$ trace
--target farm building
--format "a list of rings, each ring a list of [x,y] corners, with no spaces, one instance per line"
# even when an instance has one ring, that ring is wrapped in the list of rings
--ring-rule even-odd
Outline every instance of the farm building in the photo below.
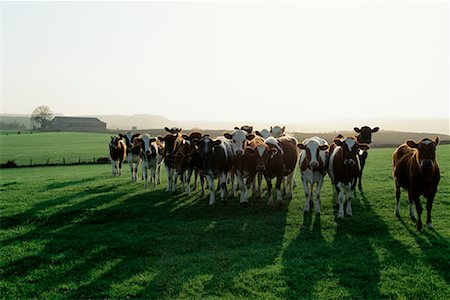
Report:
[[[106,131],[106,123],[102,121],[97,118],[87,117],[74,117],[56,116],[51,122],[49,129],[53,131],[95,131],[93,132],[100,131]]]

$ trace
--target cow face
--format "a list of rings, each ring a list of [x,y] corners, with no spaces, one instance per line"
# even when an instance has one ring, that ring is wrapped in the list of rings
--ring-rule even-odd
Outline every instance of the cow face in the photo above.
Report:
[[[371,128],[367,126],[364,126],[360,128],[356,127],[354,127],[354,131],[358,133],[357,140],[360,143],[364,143],[369,144],[371,143],[371,139],[372,133],[374,133],[378,131],[379,129],[379,127],[374,127],[372,130]]]
[[[300,150],[305,150],[306,158],[308,162],[309,160],[309,167],[313,170],[314,170],[320,166],[320,164],[324,165],[325,163],[320,156],[320,151],[325,151],[330,147],[327,145],[319,145],[316,141],[312,140],[308,140],[305,144],[301,143],[298,143],[297,146]]]
[[[175,154],[175,168],[178,174],[181,174],[187,169],[189,160],[191,155],[191,145],[190,141],[186,140],[183,139],[179,146],[177,151]]]
[[[251,140],[256,136],[253,134],[249,134],[245,131],[244,130],[236,129],[231,134],[226,132],[223,136],[230,140],[231,140],[231,144],[232,150],[235,156],[242,156],[244,153],[244,148],[246,140]]]
[[[109,146],[112,147],[117,148],[119,145],[119,140],[120,142],[121,138],[116,136],[111,136],[111,140]]]
[[[264,129],[260,131],[255,131],[255,134],[265,139],[266,139],[271,136],[269,131],[266,129]]]
[[[168,133],[172,134],[176,134],[181,132],[182,130],[182,128],[173,127],[169,129],[168,127],[164,127],[164,128]]]
[[[130,131],[125,134],[119,134],[119,136],[123,139],[125,139],[125,143],[127,147],[127,150],[132,148],[134,143],[134,140],[135,138],[140,136],[140,133],[132,134],[134,133]]]
[[[435,162],[435,156],[436,148],[439,143],[439,137],[436,137],[435,141],[433,141],[427,138],[423,139],[418,143],[416,143],[413,141],[409,140],[407,141],[407,145],[411,148],[417,149],[418,150],[418,154],[419,164],[423,169],[430,169],[434,166]]]
[[[278,138],[284,136],[285,128],[285,126],[282,127],[278,126],[271,127],[273,126],[270,127],[270,132],[273,137]]]
[[[170,155],[174,154],[177,149],[178,143],[179,142],[178,140],[179,134],[177,133],[173,134],[168,134],[164,137],[157,136],[159,141],[164,142],[164,156]]]
[[[148,162],[151,158],[155,158],[157,153],[157,149],[151,144],[156,141],[156,138],[151,138],[148,134],[144,134],[141,139],[141,147],[144,159]]]
[[[261,144],[254,148],[248,147],[246,147],[245,151],[245,155],[249,156],[250,159],[254,161],[254,163],[256,171],[265,171],[269,159],[276,155],[279,151],[275,148],[270,148],[266,145],[265,144]]]
[[[358,143],[356,139],[353,137],[347,137],[347,138],[343,140],[339,139],[335,139],[334,142],[336,145],[342,147],[344,163],[344,165],[348,166],[352,166],[357,162],[357,158],[356,157],[359,149],[367,151],[370,147],[366,144],[362,144]]]

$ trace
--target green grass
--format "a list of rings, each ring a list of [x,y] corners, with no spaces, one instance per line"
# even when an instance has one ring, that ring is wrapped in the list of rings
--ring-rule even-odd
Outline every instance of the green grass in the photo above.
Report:
[[[93,158],[105,157],[109,157],[108,145],[110,141],[110,134],[96,133],[88,133],[66,132],[62,133],[53,132],[39,133],[16,135],[18,134],[0,135],[0,164],[13,159],[19,165],[29,165],[31,160],[33,164],[58,163],[63,163],[63,157],[67,163],[71,163],[80,161],[93,161]]]
[[[391,172],[391,149],[371,149],[364,174],[364,192],[357,192],[353,205],[353,216],[336,221],[336,211],[332,206],[332,191],[328,176],[322,191],[322,215],[303,214],[304,198],[298,173],[294,198],[283,207],[265,207],[265,201],[250,198],[250,207],[241,209],[236,198],[209,208],[206,198],[200,198],[198,190],[189,197],[180,193],[173,195],[164,192],[165,184],[144,190],[142,181],[129,182],[129,169],[124,167],[123,177],[112,177],[110,167],[105,165],[55,167],[0,170],[0,225],[0,296],[8,298],[212,298],[361,298],[448,299],[450,295],[450,184],[450,146],[438,146],[438,155],[442,178],[433,209],[433,222],[435,229],[417,233],[413,222],[409,220],[406,193],[402,193],[401,219],[394,217],[395,197]]]

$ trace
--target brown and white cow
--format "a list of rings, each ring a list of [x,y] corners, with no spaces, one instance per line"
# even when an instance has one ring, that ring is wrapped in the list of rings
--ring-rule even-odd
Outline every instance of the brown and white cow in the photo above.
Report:
[[[380,127],[374,127],[372,130],[369,126],[364,126],[360,128],[354,126],[354,131],[358,133],[357,139],[358,143],[364,143],[370,145],[371,141],[372,133],[378,132],[379,128]],[[360,161],[361,166],[360,171],[358,183],[358,188],[362,190],[362,175],[365,164],[368,154],[368,152],[363,150],[359,150],[358,154]]]
[[[239,155],[240,152],[238,148],[233,148],[237,144],[235,138],[236,129],[231,135],[226,133],[224,135],[226,138],[231,140],[231,144],[234,156],[233,163],[235,172],[241,192],[240,199],[240,203],[244,204],[248,203],[249,191],[252,184],[255,188],[255,175],[260,174],[259,178],[261,178],[265,165],[259,161],[266,147],[262,138],[253,134],[248,134],[244,136],[244,140],[241,139],[245,150],[243,154]],[[253,191],[255,195],[260,196],[260,179],[259,179],[257,192],[253,187]]]
[[[333,143],[336,145],[332,147],[334,149],[330,156],[328,172],[332,182],[338,194],[338,218],[344,218],[344,199],[346,203],[346,214],[352,216],[352,211],[351,202],[355,188],[357,179],[359,175],[360,167],[358,152],[360,150],[368,150],[369,146],[366,144],[362,144],[358,143],[355,137],[348,137],[344,139],[335,139]]]
[[[164,142],[164,162],[166,169],[167,178],[168,178],[166,191],[175,191],[174,179],[175,177],[175,154],[178,149],[179,144],[183,142],[182,141],[181,128],[174,128],[170,129],[166,126],[165,129],[168,133],[165,137],[158,137],[159,141]]]
[[[163,159],[164,147],[162,143],[156,138],[151,138],[149,134],[144,134],[141,138],[142,147],[141,145],[142,168],[144,179],[144,187],[147,188],[148,184],[148,171],[150,168],[150,183],[154,183],[153,184],[155,188],[157,184],[160,184],[160,171]]]
[[[178,177],[180,177],[181,185],[182,192],[186,192],[190,195],[190,187],[188,179],[189,161],[190,163],[192,148],[191,141],[187,139],[186,140],[187,136],[183,135],[183,136],[174,155],[174,160],[175,160],[174,164],[175,168],[174,181],[174,186],[173,191],[176,192],[176,186]]]
[[[126,154],[126,146],[125,144],[120,137],[115,136],[111,136],[111,140],[109,145],[109,149],[110,157],[112,168],[112,173],[115,177],[117,175],[121,175],[122,164],[125,158]]]
[[[201,191],[201,195],[204,196],[204,176],[202,170],[202,164],[199,146],[200,139],[202,138],[203,134],[199,132],[191,132],[188,136],[183,134],[183,138],[187,140],[191,143],[191,151],[190,156],[188,162],[188,176],[187,180],[189,185],[191,180],[192,174],[194,174],[194,179],[193,190],[195,190],[197,186],[197,181],[200,177]]]
[[[140,133],[132,134],[134,133],[130,131],[125,134],[120,134],[119,136],[124,139],[126,144],[127,150],[127,160],[130,167],[131,175],[131,181],[137,181],[138,170],[141,160],[141,146]]]
[[[328,168],[328,161],[329,157],[328,152],[329,147],[327,141],[319,137],[316,136],[306,139],[302,143],[296,144],[301,151],[299,162],[299,166],[301,173],[302,182],[304,187],[305,195],[305,204],[304,211],[309,213],[310,208],[313,204],[313,197],[315,200],[315,210],[317,214],[321,214],[320,203],[320,194],[323,183],[324,176],[326,175]],[[315,191],[314,189],[314,185],[316,185]]]
[[[426,204],[427,214],[427,225],[431,230],[433,227],[431,217],[431,212],[434,199],[440,179],[440,170],[435,158],[436,147],[439,143],[439,139],[437,136],[434,141],[430,139],[426,138],[417,143],[413,141],[409,140],[404,144],[398,147],[393,154],[393,173],[396,191],[396,198],[397,202],[396,209],[396,215],[400,216],[400,189],[403,188],[408,191],[408,195],[410,207],[410,216],[412,220],[416,219],[414,215],[413,204],[415,204],[418,216],[417,225],[417,230],[422,231],[423,229],[421,218],[422,208],[420,200],[420,196],[424,196],[427,200]]]
[[[265,139],[269,138],[271,135],[270,131],[266,129],[262,129],[261,131],[255,131],[255,134]]]
[[[276,178],[275,188],[278,202],[282,205],[284,202],[281,190],[281,185],[285,178],[287,177],[289,196],[292,196],[292,181],[295,174],[295,168],[298,156],[298,151],[296,145],[296,140],[285,138],[276,139],[273,137],[268,137],[264,142],[266,149],[259,157],[262,158],[262,165],[265,166],[263,173],[268,187],[269,195],[267,204],[272,206],[273,202],[272,179]],[[258,146],[260,153],[262,149],[261,146]]]
[[[270,126],[270,132],[271,136],[276,137],[274,138],[279,138],[285,135],[285,126],[282,127],[278,126]]]

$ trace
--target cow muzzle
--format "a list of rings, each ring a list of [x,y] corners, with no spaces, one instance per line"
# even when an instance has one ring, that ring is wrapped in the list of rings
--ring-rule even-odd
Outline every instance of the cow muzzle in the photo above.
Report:
[[[265,166],[263,165],[257,165],[256,168],[257,171],[265,171]]]
[[[433,161],[430,159],[424,159],[423,161],[422,159],[421,166],[423,168],[428,169],[432,168],[433,165]]]
[[[309,165],[310,165],[310,168],[314,169],[318,167],[319,165],[320,164],[316,161],[311,161]]]
[[[349,166],[351,166],[355,164],[355,160],[350,158],[349,159],[345,159],[344,161],[344,165]]]

